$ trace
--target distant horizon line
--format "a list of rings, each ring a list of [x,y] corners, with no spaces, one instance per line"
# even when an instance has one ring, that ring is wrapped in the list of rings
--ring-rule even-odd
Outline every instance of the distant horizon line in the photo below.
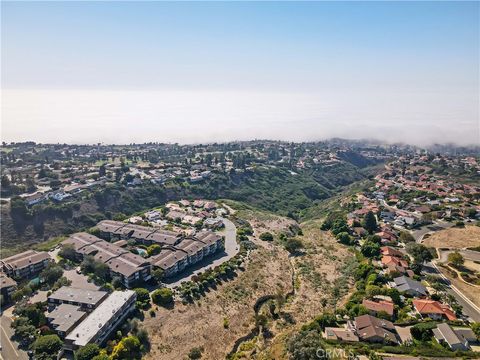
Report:
[[[121,146],[144,145],[151,144],[166,145],[194,146],[205,145],[219,145],[233,143],[266,142],[288,143],[299,144],[309,144],[336,141],[340,141],[354,143],[359,143],[364,142],[372,145],[405,146],[409,146],[419,148],[426,148],[437,146],[450,146],[458,148],[480,148],[480,145],[473,143],[464,145],[449,141],[445,142],[432,142],[428,144],[422,145],[415,144],[402,141],[393,141],[383,140],[376,138],[352,138],[330,137],[323,139],[304,141],[280,140],[282,139],[255,138],[244,140],[236,139],[238,140],[204,142],[170,142],[150,141],[123,143],[86,142],[71,142],[73,143],[61,142],[54,143],[46,142],[38,142],[34,140],[11,141],[1,140],[1,146],[9,146],[19,144],[33,143],[36,145],[62,145],[93,146]]]

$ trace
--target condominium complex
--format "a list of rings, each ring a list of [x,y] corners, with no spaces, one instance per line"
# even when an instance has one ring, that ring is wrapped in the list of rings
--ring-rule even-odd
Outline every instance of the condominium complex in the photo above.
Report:
[[[53,293],[48,297],[48,307],[54,307],[61,304],[67,304],[76,306],[80,308],[85,311],[90,311],[97,307],[100,303],[106,299],[108,295],[108,293],[104,291],[84,289],[67,286],[64,286],[59,289]]]
[[[0,263],[2,269],[8,276],[21,279],[25,278],[29,278],[34,276],[41,272],[47,265],[51,259],[48,253],[44,252],[39,252],[32,250],[31,250],[18,254],[12,256],[1,260]]]
[[[128,290],[124,291],[115,291],[111,294],[77,326],[65,337],[65,350],[73,351],[90,343],[102,344],[108,337],[128,316],[135,307],[136,295],[135,291]]]
[[[150,264],[147,260],[140,256],[132,253],[117,245],[108,242],[87,233],[77,233],[72,235],[66,240],[61,243],[64,245],[72,245],[79,259],[83,259],[84,256],[93,256],[95,260],[105,263],[109,267],[112,277],[118,277],[126,287],[130,287],[141,281],[147,281],[151,278],[150,269]]]

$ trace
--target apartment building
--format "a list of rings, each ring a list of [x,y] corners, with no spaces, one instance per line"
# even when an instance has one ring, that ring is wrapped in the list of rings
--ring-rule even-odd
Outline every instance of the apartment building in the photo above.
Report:
[[[135,308],[136,295],[135,291],[128,290],[124,291],[115,291],[106,299],[76,327],[65,337],[64,349],[67,351],[73,351],[90,343],[95,343],[101,345],[109,336],[129,315]]]
[[[148,281],[151,277],[150,268],[150,262],[138,255],[134,254],[119,246],[108,242],[97,237],[86,233],[77,233],[72,235],[66,240],[62,242],[62,245],[72,245],[80,260],[85,256],[92,256],[95,260],[106,264],[109,268],[112,277],[118,277],[126,287],[130,287],[141,281]]]
[[[108,297],[108,293],[104,291],[84,289],[66,286],[64,286],[59,289],[50,295],[47,300],[49,308],[55,307],[62,304],[67,304],[72,305],[78,307],[84,311],[91,311],[99,305],[103,301]]]
[[[22,279],[29,278],[34,276],[41,272],[47,265],[51,260],[49,254],[45,252],[39,252],[32,250],[30,250],[25,252],[11,256],[0,261],[1,269],[10,277]]]
[[[176,232],[139,225],[131,224],[110,220],[105,220],[98,223],[96,227],[98,230],[101,237],[108,239],[112,241],[119,240],[127,240],[132,239],[146,245],[156,244],[168,246],[169,245],[177,245],[182,239],[182,234]]]

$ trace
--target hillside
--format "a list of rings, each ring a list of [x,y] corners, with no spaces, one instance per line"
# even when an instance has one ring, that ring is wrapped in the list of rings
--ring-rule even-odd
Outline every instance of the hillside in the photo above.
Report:
[[[171,200],[202,198],[214,199],[225,198],[244,202],[252,207],[297,219],[302,219],[308,211],[350,184],[366,178],[376,168],[359,169],[351,165],[342,164],[338,167],[331,167],[308,172],[296,173],[283,168],[263,168],[233,172],[229,174],[218,173],[210,179],[198,184],[191,184],[187,182],[169,182],[165,186],[148,184],[136,187],[127,187],[121,184],[113,183],[92,193],[83,193],[70,202],[59,204],[48,203],[36,205],[29,209],[24,206],[16,209],[15,215],[12,219],[9,205],[1,204],[2,225],[1,230],[3,256],[25,249],[36,243],[40,243],[56,237],[87,229],[103,219],[121,218],[154,207],[160,206]],[[350,171],[340,175],[346,166]]]

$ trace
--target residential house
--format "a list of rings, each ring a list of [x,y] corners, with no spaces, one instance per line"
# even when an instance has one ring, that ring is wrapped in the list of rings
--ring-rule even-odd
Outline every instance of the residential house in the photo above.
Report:
[[[413,305],[417,313],[424,317],[428,317],[435,320],[440,320],[444,319],[451,320],[456,320],[457,318],[455,314],[451,308],[447,305],[441,303],[437,301],[425,299],[413,299]]]
[[[32,206],[46,200],[47,198],[45,194],[38,192],[37,193],[25,197],[24,199],[27,206]]]
[[[364,299],[362,303],[363,306],[368,310],[371,315],[376,316],[381,312],[383,312],[387,314],[391,317],[393,317],[394,313],[394,303],[390,301],[382,300],[377,302],[372,300]]]
[[[326,327],[323,336],[326,340],[334,341],[351,342],[358,342],[359,340],[358,336],[357,336],[353,330],[345,328]]]
[[[384,255],[381,259],[382,266],[386,268],[388,273],[392,273],[397,272],[403,274],[407,271],[409,265],[407,261],[401,258],[400,258],[393,256],[388,255]]]
[[[394,279],[393,287],[397,289],[398,291],[409,295],[413,297],[423,297],[427,295],[427,289],[419,282],[411,279],[405,276],[401,276]]]
[[[72,235],[66,240],[62,242],[62,245],[72,245],[79,259],[83,259],[84,256],[93,256],[95,260],[105,263],[109,268],[112,277],[118,277],[126,287],[130,287],[141,281],[147,281],[151,278],[150,269],[150,263],[140,256],[132,253],[125,249],[89,234],[85,233],[77,233]]]
[[[363,315],[355,318],[355,325],[356,332],[359,338],[363,341],[377,343],[392,343],[397,344],[398,340],[395,331],[395,326],[389,321],[377,318],[370,315]]]
[[[454,351],[458,350],[462,351],[466,351],[470,349],[470,346],[468,340],[449,326],[447,323],[438,324],[436,329],[433,329],[433,333],[436,340],[440,343],[444,343],[448,345]]]

